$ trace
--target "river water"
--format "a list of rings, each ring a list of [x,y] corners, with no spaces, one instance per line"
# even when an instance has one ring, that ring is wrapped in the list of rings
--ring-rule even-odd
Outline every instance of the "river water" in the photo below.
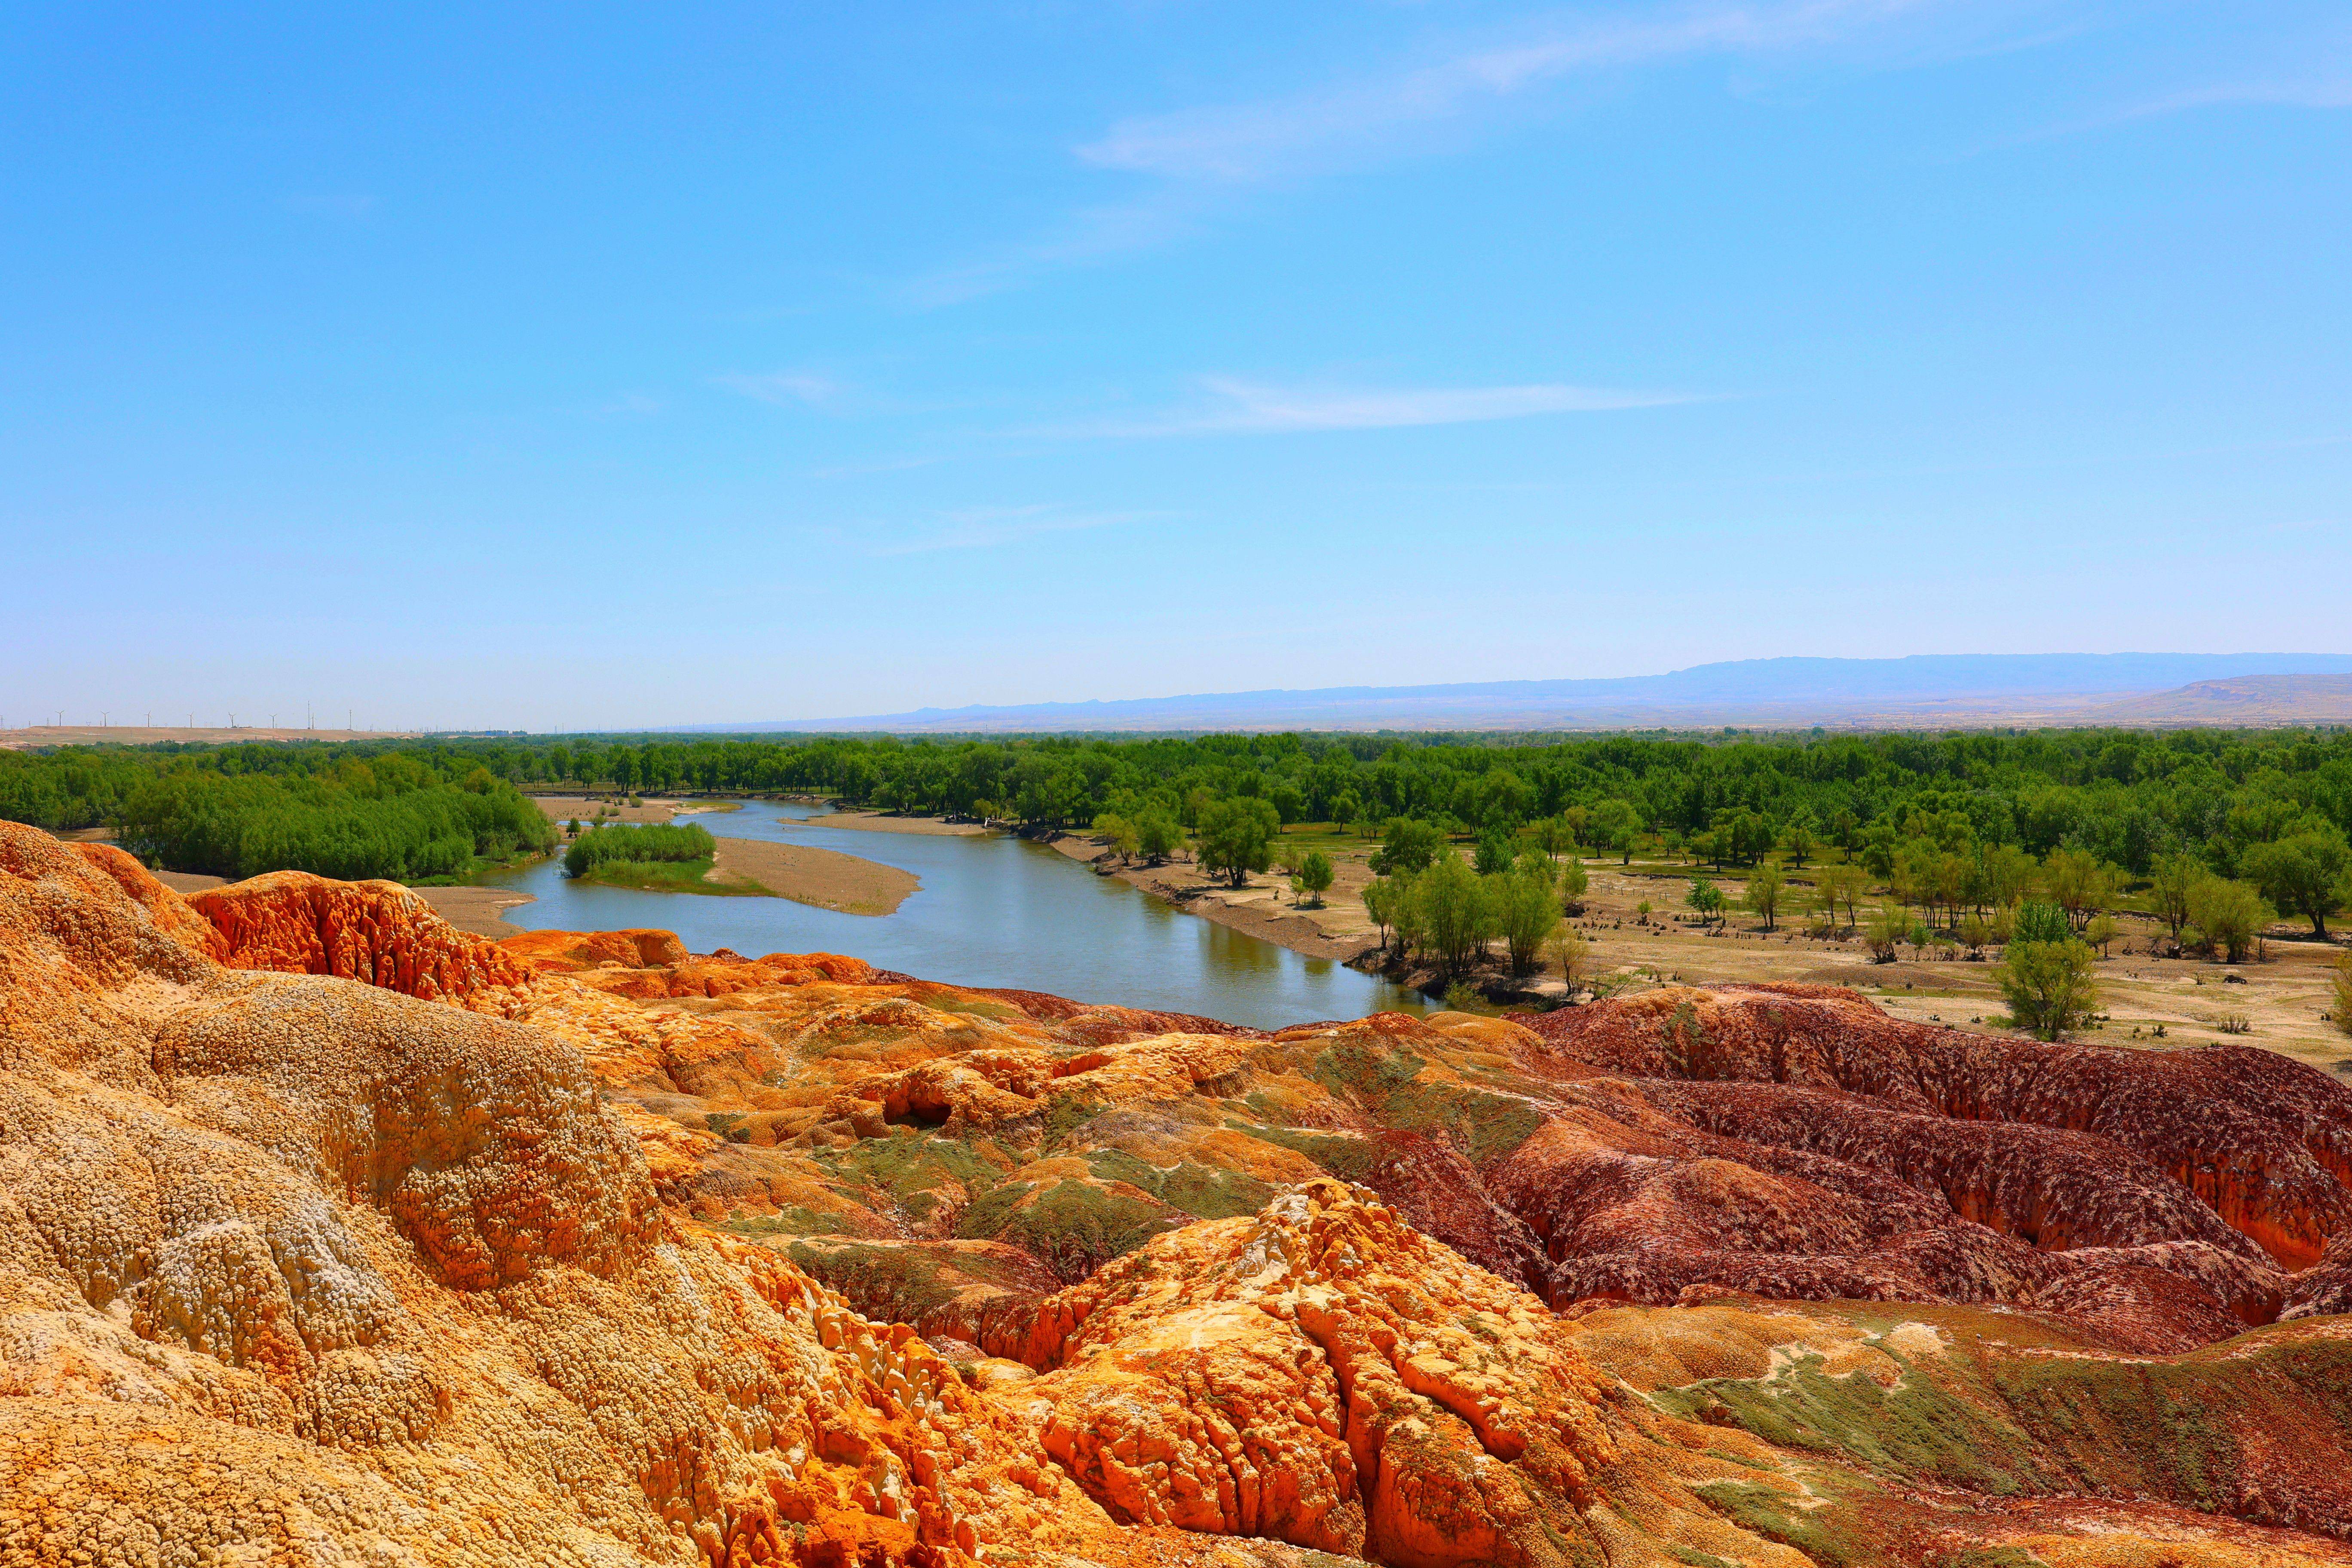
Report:
[[[834,952],[938,982],[1043,991],[1083,1001],[1195,1014],[1262,1028],[1357,1016],[1385,1008],[1420,1013],[1426,1006],[1418,994],[1329,961],[1311,958],[1183,912],[1116,879],[1101,877],[1051,847],[1008,835],[933,836],[826,827],[821,807],[749,800],[736,812],[691,816],[715,835],[795,843],[838,850],[913,872],[922,884],[888,917],[854,916],[780,899],[672,894],[573,883],[552,859],[482,880],[535,894],[537,901],[506,911],[504,919],[523,929],[604,930],[650,926],[676,931],[692,952],[729,948],[750,957],[774,952]]]

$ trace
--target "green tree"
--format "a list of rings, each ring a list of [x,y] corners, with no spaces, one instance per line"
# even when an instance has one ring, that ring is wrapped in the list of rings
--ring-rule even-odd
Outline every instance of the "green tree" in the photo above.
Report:
[[[1200,863],[1211,874],[1225,876],[1236,889],[1246,885],[1250,872],[1265,870],[1271,863],[1273,844],[1281,825],[1273,803],[1258,797],[1232,797],[1213,802],[1200,812]]]
[[[1138,814],[1134,824],[1138,838],[1138,849],[1147,861],[1155,865],[1163,863],[1181,847],[1184,840],[1183,826],[1173,810],[1163,805],[1153,805]]]
[[[2333,970],[2333,1003],[2329,1020],[2339,1032],[2352,1037],[2352,952],[2339,956]]]
[[[1323,900],[1322,896],[1331,886],[1334,880],[1334,869],[1328,856],[1318,849],[1308,849],[1299,859],[1292,882],[1294,891],[1312,899],[1316,905],[1320,906]]]
[[[2345,899],[2347,865],[2352,859],[2344,834],[2331,826],[2310,826],[2270,843],[2252,846],[2241,859],[2240,869],[2278,910],[2309,918],[2315,935],[2326,937],[2326,918],[2342,907]]]
[[[1725,906],[1724,895],[1713,881],[1701,876],[1691,882],[1686,898],[1689,906],[1701,916],[1704,923],[1711,923]]]
[[[1895,962],[1898,945],[1907,939],[1914,921],[1908,910],[1898,904],[1885,904],[1876,909],[1864,925],[1864,937],[1874,963],[1884,963]]]
[[[1407,885],[1392,878],[1381,877],[1376,879],[1366,886],[1361,896],[1367,912],[1380,929],[1382,951],[1388,950],[1390,927],[1396,923],[1401,903],[1407,892]]]
[[[1489,879],[1486,890],[1496,927],[1507,945],[1513,974],[1522,975],[1531,972],[1546,942],[1561,924],[1560,908],[1549,883],[1528,869],[1520,869]]]
[[[2183,926],[2189,922],[2189,892],[2206,870],[2191,855],[2176,853],[2158,858],[2152,869],[2151,898],[2158,917],[2164,921],[2171,937],[2178,942]]]
[[[1558,879],[1558,891],[1564,906],[1580,911],[1583,900],[1589,889],[1589,872],[1580,858],[1572,856],[1561,866]]]
[[[1847,864],[1822,867],[1817,874],[1817,901],[1823,911],[1836,923],[1840,906],[1843,907],[1845,926],[1852,927],[1860,924],[1858,900],[1865,888],[1865,878],[1862,868]]]
[[[1818,841],[1809,823],[1801,819],[1790,826],[1784,838],[1790,860],[1801,869],[1818,848]]]
[[[1572,1003],[1591,974],[1591,941],[1572,927],[1562,923],[1556,926],[1548,942],[1548,950],[1565,984],[1567,998]]]
[[[1140,831],[1131,819],[1116,814],[1104,814],[1097,817],[1093,825],[1095,833],[1108,841],[1112,850],[1118,855],[1123,864],[1132,862],[1140,847],[1141,838]]]
[[[1638,809],[1631,803],[1619,797],[1602,801],[1593,811],[1589,829],[1597,846],[1621,853],[1622,864],[1628,864],[1640,830],[1641,817]]]
[[[2066,913],[2071,925],[2078,931],[2095,910],[2112,895],[2112,879],[2106,868],[2087,850],[2061,849],[2053,851],[2045,860],[2044,878],[2051,897]]]
[[[1775,929],[1779,905],[1785,884],[1785,877],[1779,868],[1768,864],[1759,866],[1749,874],[1742,896],[1742,902],[1746,908],[1762,917],[1766,931]]]
[[[2090,1021],[2099,1004],[2090,947],[2069,933],[2054,941],[2011,941],[1994,974],[2015,1023],[2045,1041],[2055,1041]]]
[[[1486,888],[1472,868],[1449,848],[1412,881],[1412,897],[1423,938],[1448,974],[1458,974],[1482,948],[1491,931],[1489,904]]]
[[[1982,889],[1989,903],[1998,909],[2019,903],[2032,891],[2038,872],[2032,858],[2016,845],[1997,845],[1982,850]]]
[[[1556,859],[1573,847],[1575,841],[1563,818],[1556,815],[1530,824],[1527,831],[1529,837],[1548,858]]]
[[[2094,917],[2085,926],[2082,939],[2089,945],[2097,949],[2103,957],[2106,956],[2110,946],[2118,933],[2118,924],[2113,917],[2104,912]]]
[[[1491,830],[1479,837],[1475,853],[1474,868],[1481,877],[1497,875],[1508,869],[1516,858],[1509,839],[1498,831]]]
[[[1370,857],[1371,869],[1381,875],[1413,874],[1427,869],[1444,846],[1444,839],[1433,826],[1412,817],[1394,816],[1390,818],[1381,831],[1382,847]]]
[[[2273,911],[2263,904],[2256,889],[2243,882],[2207,875],[2191,887],[2189,899],[2189,921],[2203,942],[2219,951],[2230,963],[2241,963],[2252,952],[2261,932],[2273,917]]]

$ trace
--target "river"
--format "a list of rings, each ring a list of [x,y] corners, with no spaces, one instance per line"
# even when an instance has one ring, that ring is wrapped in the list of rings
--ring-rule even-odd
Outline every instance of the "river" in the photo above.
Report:
[[[737,812],[692,816],[715,835],[806,844],[852,854],[913,872],[922,885],[888,917],[855,916],[772,898],[680,895],[574,883],[553,859],[482,880],[533,894],[537,901],[505,911],[504,919],[523,929],[604,930],[648,926],[675,931],[693,952],[729,948],[741,953],[834,952],[937,982],[1045,991],[1081,1001],[1194,1014],[1261,1028],[1358,1016],[1384,1008],[1419,1013],[1426,1006],[1418,994],[1330,961],[1311,958],[1177,910],[1117,879],[1101,877],[1050,847],[1008,835],[931,836],[825,827],[821,807],[749,800]]]

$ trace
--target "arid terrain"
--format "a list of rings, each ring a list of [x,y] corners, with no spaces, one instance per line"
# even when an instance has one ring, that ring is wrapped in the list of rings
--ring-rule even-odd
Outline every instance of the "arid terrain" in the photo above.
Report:
[[[1679,985],[1540,1016],[1376,1017],[1266,1031],[915,980],[836,955],[692,955],[665,931],[467,936],[403,888],[279,873],[182,899],[115,850],[0,825],[0,1563],[1051,1564],[2104,1564],[2352,1563],[2352,1088],[2273,1051],[2049,1046],[1903,1019],[1839,986]]]
[[[1826,938],[1807,934],[1808,872],[1795,870],[1775,930],[1736,905],[1745,887],[1738,874],[1692,867],[1593,862],[1581,912],[1570,922],[1591,941],[1593,966],[1621,995],[1676,983],[1783,982],[1847,985],[1867,993],[1893,1016],[1984,1032],[2003,1006],[1987,962],[1930,947],[1922,957],[1903,947],[1895,963],[1879,965],[1851,931]],[[2344,947],[2308,940],[2305,922],[2279,921],[2258,961],[2231,966],[2203,960],[2150,956],[2161,925],[2126,910],[2117,916],[2122,933],[2096,965],[2105,1016],[2093,1037],[2105,1043],[2151,1047],[2229,1041],[2254,1045],[2352,1078],[2352,1040],[2325,1019],[2332,1000],[2328,971]],[[1372,879],[1364,849],[1334,854],[1335,884],[1318,905],[1300,900],[1279,872],[1253,875],[1240,889],[1205,875],[1188,858],[1159,866],[1122,865],[1090,836],[1064,835],[1055,847],[1205,917],[1314,956],[1379,966],[1381,933],[1362,904],[1362,889]],[[1701,922],[1685,902],[1691,879],[1704,871],[1736,907],[1718,922]],[[1556,968],[1544,968],[1521,984],[1532,996],[1555,1001],[1563,989]]]

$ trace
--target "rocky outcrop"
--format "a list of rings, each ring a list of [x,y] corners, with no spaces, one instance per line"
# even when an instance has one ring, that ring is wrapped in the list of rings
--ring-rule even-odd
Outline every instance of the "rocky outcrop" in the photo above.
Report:
[[[1568,1021],[1386,1016],[1272,1032],[912,980],[829,955],[689,955],[666,933],[540,934],[504,949],[448,931],[398,889],[271,877],[187,903],[117,853],[0,825],[0,1564],[299,1562],[1087,1568],[1472,1563],[2327,1562],[2352,1523],[2351,1370],[2335,1086],[2221,1054],[2111,1061],[1904,1032],[1845,994],[1690,993],[1594,1007]]]
[[[2291,1268],[2315,1263],[2330,1237],[2352,1226],[2352,1089],[2275,1054],[2237,1046],[2151,1052],[1990,1037],[1895,1021],[1843,988],[1758,985],[1706,990],[1666,988],[1621,1002],[1521,1019],[1549,1047],[1528,1064],[1540,1070],[1570,1065],[1649,1079],[1766,1082],[1867,1097],[1886,1106],[1954,1121],[2024,1123],[2091,1134],[2139,1155]]]
[[[409,996],[499,1011],[507,999],[502,994],[530,982],[531,972],[492,942],[454,930],[412,890],[391,881],[337,882],[303,872],[275,872],[192,896],[188,904],[219,933],[213,952],[229,968],[334,976],[360,981]]]

